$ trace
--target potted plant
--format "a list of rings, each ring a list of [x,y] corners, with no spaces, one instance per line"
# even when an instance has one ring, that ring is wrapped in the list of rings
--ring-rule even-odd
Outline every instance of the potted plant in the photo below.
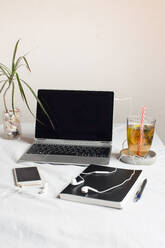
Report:
[[[10,68],[5,65],[1,63],[0,64],[0,94],[3,94],[4,114],[4,128],[5,132],[9,138],[15,138],[20,137],[21,133],[21,128],[19,118],[19,111],[20,110],[15,107],[15,88],[18,87],[21,96],[26,106],[32,115],[35,117],[30,107],[25,93],[24,88],[27,88],[32,94],[32,95],[38,103],[45,114],[49,120],[53,128],[54,128],[53,124],[50,118],[43,105],[37,96],[34,91],[27,82],[23,80],[20,76],[20,68],[24,66],[30,71],[31,71],[29,64],[26,58],[26,55],[20,56],[16,59],[17,51],[20,40],[18,40],[15,45],[12,60],[11,68]],[[6,97],[9,92],[10,90],[11,96],[11,109],[8,108],[7,104]]]

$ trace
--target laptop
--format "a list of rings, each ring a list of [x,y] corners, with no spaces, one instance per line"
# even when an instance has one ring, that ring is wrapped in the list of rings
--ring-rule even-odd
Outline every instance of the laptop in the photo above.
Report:
[[[44,106],[53,124],[53,127],[48,117],[42,110],[39,104],[37,103],[35,134],[35,141],[32,145],[19,160],[18,162],[27,161],[32,161],[38,163],[66,164],[87,165],[92,164],[105,165],[109,164],[112,144],[113,113],[114,97],[114,92],[106,91],[88,91],[66,90],[54,90],[40,89],[38,92],[38,97]]]

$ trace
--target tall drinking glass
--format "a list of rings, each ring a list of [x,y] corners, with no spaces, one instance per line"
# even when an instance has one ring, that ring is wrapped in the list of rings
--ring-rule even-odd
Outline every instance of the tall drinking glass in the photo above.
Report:
[[[145,117],[142,129],[141,131],[141,118],[138,116],[132,116],[128,118],[127,119],[127,138],[129,155],[137,155],[143,157],[147,155],[150,149],[152,142],[155,128],[155,124],[156,120],[154,119]]]

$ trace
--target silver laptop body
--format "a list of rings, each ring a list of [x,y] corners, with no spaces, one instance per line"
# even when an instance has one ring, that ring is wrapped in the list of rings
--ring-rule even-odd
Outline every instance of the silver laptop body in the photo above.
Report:
[[[35,142],[21,157],[17,162],[30,161],[38,163],[67,164],[83,165],[96,164],[105,165],[109,164],[112,144],[113,107],[114,96],[114,92],[96,91],[83,91],[61,90],[38,90],[38,96],[49,115],[54,125],[54,130],[52,127],[49,120],[37,103],[37,107],[35,137]]]

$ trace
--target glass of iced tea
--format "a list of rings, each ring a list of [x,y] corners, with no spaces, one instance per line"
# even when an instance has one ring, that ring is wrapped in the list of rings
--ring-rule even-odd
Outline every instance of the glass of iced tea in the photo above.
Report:
[[[145,117],[144,120],[143,127],[141,130],[141,121],[140,117],[136,116],[132,116],[132,117],[127,118],[127,134],[128,150],[130,155],[137,155],[143,157],[147,155],[150,149],[152,142],[155,128],[155,124],[156,120],[154,119],[149,118]]]

